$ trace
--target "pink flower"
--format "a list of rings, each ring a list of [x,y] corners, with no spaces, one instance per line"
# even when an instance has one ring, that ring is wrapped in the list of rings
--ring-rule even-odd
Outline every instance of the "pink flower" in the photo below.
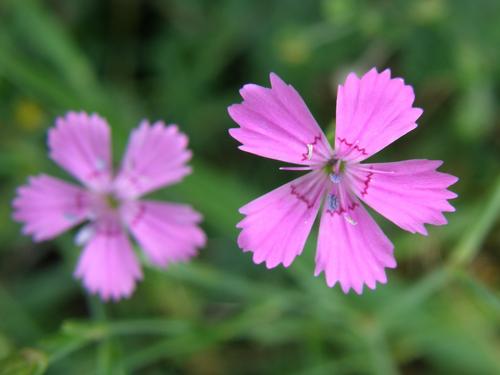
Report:
[[[349,74],[345,83],[338,88],[335,143],[333,150],[299,94],[276,75],[270,74],[271,89],[247,83],[240,92],[244,102],[229,107],[229,114],[241,127],[230,129],[230,134],[241,143],[241,150],[265,157],[299,165],[282,169],[311,171],[249,203],[239,210],[245,217],[237,226],[242,229],[238,239],[239,248],[253,252],[254,263],[265,262],[269,269],[281,264],[288,267],[302,250],[323,201],[317,246],[315,276],[324,271],[328,286],[333,287],[338,281],[346,294],[351,288],[360,295],[365,285],[374,290],[377,282],[386,283],[385,268],[396,268],[392,244],[362,205],[362,201],[403,229],[413,233],[427,234],[424,224],[443,225],[447,222],[442,213],[455,211],[447,201],[457,196],[446,188],[458,181],[456,177],[435,171],[443,162],[428,160],[412,160],[389,163],[360,163],[416,127],[416,121],[422,113],[421,109],[412,107],[414,96],[413,88],[399,78],[391,78],[389,69],[379,73],[373,68],[360,79],[353,73]]]
[[[24,223],[23,234],[32,235],[35,241],[50,239],[87,220],[91,222],[82,228],[75,239],[78,244],[85,244],[75,272],[76,277],[82,279],[85,286],[91,293],[98,293],[103,300],[129,297],[134,290],[136,281],[142,278],[141,268],[128,237],[127,229],[135,238],[152,264],[164,268],[170,263],[188,260],[205,242],[205,235],[197,225],[202,217],[188,205],[137,199],[141,196],[159,188],[181,181],[192,170],[186,165],[192,154],[187,148],[188,138],[174,125],[165,126],[161,121],[151,125],[145,120],[133,131],[118,175],[113,176],[111,156],[110,127],[104,119],[95,114],[69,112],[65,117],[56,119],[56,126],[49,131],[49,141],[50,157],[83,184],[83,188],[44,174],[29,179],[29,183],[19,188],[14,202],[14,219]]]

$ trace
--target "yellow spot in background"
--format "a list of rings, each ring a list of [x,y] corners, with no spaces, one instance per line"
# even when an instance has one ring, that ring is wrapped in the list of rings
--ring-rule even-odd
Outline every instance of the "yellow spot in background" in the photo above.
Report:
[[[417,23],[424,24],[431,24],[439,22],[446,18],[448,12],[446,8],[447,6],[444,1],[440,0],[422,0],[412,4],[410,8],[410,14]]]
[[[296,65],[306,63],[310,56],[310,49],[307,41],[299,36],[295,36],[293,37],[289,37],[282,41],[279,45],[279,51],[281,59],[287,63]]]
[[[19,127],[26,131],[34,131],[40,128],[44,121],[45,114],[41,108],[38,104],[30,100],[26,99],[19,99],[14,105],[13,112],[15,123],[19,125]]]

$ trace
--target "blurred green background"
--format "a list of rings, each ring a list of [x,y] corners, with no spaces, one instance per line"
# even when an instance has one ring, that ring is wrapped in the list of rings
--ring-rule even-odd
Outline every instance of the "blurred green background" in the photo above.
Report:
[[[349,0],[297,1],[94,0],[78,1],[0,0],[0,10],[0,374],[224,374],[500,374],[500,227],[498,221],[500,206],[500,2],[492,0],[353,1]],[[250,253],[242,253],[236,246],[238,207],[298,175],[277,170],[282,164],[237,151],[237,144],[226,131],[233,126],[225,107],[240,100],[237,89],[249,81],[268,86],[268,73],[274,71],[298,89],[323,128],[332,134],[337,86],[351,70],[362,73],[372,67],[389,68],[416,88],[416,105],[425,109],[418,128],[373,158],[379,161],[425,158],[445,160],[442,170],[461,177],[453,188],[459,195],[447,226],[430,228],[428,238],[407,233],[376,217],[395,245],[399,268],[388,271],[389,283],[359,296],[328,288],[322,278],[313,278],[315,232],[293,267],[270,270],[252,263]],[[12,222],[10,205],[16,186],[25,183],[27,176],[41,172],[68,178],[47,156],[46,135],[56,116],[71,109],[99,112],[112,124],[115,162],[119,161],[131,129],[144,117],[178,123],[190,137],[195,172],[181,184],[153,194],[156,198],[190,203],[204,214],[208,245],[191,264],[171,266],[166,272],[148,268],[132,299],[105,305],[88,296],[72,275],[79,250],[73,243],[74,230],[53,241],[36,244],[20,234],[20,225]]]

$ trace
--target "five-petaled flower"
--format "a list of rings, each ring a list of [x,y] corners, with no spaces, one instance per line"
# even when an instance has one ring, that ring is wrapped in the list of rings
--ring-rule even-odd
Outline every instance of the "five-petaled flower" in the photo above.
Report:
[[[389,69],[379,73],[373,68],[360,79],[353,73],[348,75],[346,82],[338,88],[335,141],[333,150],[299,94],[274,74],[270,75],[271,89],[248,83],[240,91],[243,102],[229,107],[229,115],[241,127],[230,129],[230,134],[241,143],[239,149],[261,156],[299,165],[282,169],[311,171],[306,174],[245,205],[239,210],[245,217],[238,225],[241,230],[237,243],[243,250],[253,252],[254,263],[265,262],[269,269],[282,263],[286,268],[301,253],[321,205],[323,203],[317,246],[315,276],[324,271],[328,286],[333,287],[338,281],[346,294],[351,288],[359,295],[365,285],[374,290],[377,282],[386,283],[385,268],[396,267],[392,244],[362,205],[362,201],[403,229],[413,233],[427,234],[424,224],[442,225],[447,223],[442,213],[455,210],[447,201],[457,196],[446,188],[456,182],[457,177],[435,171],[443,162],[430,160],[412,160],[388,163],[360,163],[416,127],[416,121],[422,113],[421,109],[413,107],[414,91],[399,78],[391,78]]]
[[[134,289],[136,281],[142,278],[141,268],[128,237],[127,229],[135,238],[153,265],[164,267],[173,262],[186,261],[205,243],[205,235],[198,225],[202,216],[187,205],[149,200],[137,200],[140,196],[162,187],[178,182],[192,170],[186,164],[192,156],[187,148],[188,138],[174,125],[165,126],[161,121],[151,125],[145,120],[132,133],[121,167],[116,176],[112,172],[110,128],[104,119],[95,114],[69,112],[65,117],[56,119],[56,126],[50,130],[48,143],[52,159],[81,182],[85,189],[47,175],[31,177],[28,184],[19,188],[14,203],[14,218],[24,224],[23,234],[32,235],[35,241],[51,239],[88,219],[90,224],[82,227],[76,238],[77,243],[85,245],[74,275],[82,279],[85,286],[91,293],[97,293],[105,300],[130,296]]]

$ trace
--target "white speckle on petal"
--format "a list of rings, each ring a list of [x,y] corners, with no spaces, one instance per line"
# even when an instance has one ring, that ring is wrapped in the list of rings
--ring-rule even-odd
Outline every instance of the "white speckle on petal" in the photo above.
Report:
[[[347,215],[344,215],[345,220],[350,224],[354,226],[357,225],[357,222],[350,216],[346,214]]]

